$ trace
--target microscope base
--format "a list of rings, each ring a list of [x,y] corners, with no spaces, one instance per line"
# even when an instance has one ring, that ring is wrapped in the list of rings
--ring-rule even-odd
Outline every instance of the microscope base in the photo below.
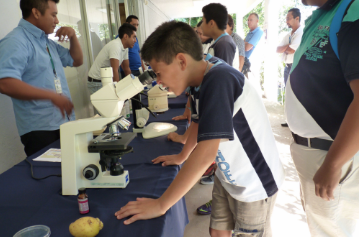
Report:
[[[86,188],[124,188],[128,185],[129,181],[129,173],[126,169],[123,174],[118,176],[111,176],[109,171],[103,172],[103,174],[98,177],[94,180],[88,180],[84,182]]]

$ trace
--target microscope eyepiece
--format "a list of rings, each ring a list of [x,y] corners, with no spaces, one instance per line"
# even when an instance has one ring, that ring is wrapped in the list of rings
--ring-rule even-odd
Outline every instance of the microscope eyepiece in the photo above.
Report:
[[[138,77],[139,81],[144,85],[148,85],[152,83],[152,82],[156,80],[156,74],[151,70],[147,70]]]

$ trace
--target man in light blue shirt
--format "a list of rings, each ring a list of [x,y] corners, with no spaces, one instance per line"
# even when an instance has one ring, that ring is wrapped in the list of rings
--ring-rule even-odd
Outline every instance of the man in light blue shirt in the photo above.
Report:
[[[250,30],[245,39],[245,62],[242,71],[247,77],[247,74],[250,70],[250,63],[249,58],[262,37],[263,33],[259,26],[258,28],[259,17],[257,13],[251,13],[248,18],[248,19],[247,23]]]
[[[69,50],[48,39],[48,34],[53,33],[56,26],[59,22],[57,18],[57,8],[56,4],[60,0],[49,0],[46,2],[39,0],[30,1],[20,0],[20,6],[23,17],[20,21],[17,27],[0,41],[0,93],[6,94],[12,98],[18,132],[25,147],[25,153],[29,156],[46,146],[60,138],[60,134],[59,129],[60,125],[70,120],[74,120],[73,106],[63,67],[70,66],[80,66],[83,61],[82,51],[74,30],[69,27],[62,27],[57,31],[56,35],[61,43],[67,37],[70,42],[70,48]]]

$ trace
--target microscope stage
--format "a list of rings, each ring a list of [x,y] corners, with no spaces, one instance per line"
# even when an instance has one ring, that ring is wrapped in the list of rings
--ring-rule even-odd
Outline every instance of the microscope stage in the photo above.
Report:
[[[129,133],[121,133],[121,134],[118,138],[114,138],[108,133],[104,133],[96,137],[95,139],[91,140],[90,144],[88,146],[88,152],[91,153],[97,153],[101,151],[108,150],[124,150],[128,149],[128,146],[131,141],[136,137],[136,133],[127,132]]]

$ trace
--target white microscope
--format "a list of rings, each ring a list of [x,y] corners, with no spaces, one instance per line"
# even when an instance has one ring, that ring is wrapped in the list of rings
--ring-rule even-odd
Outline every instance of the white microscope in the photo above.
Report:
[[[129,182],[129,175],[119,162],[121,156],[132,151],[132,147],[128,146],[137,134],[134,133],[120,133],[118,125],[124,129],[128,128],[130,124],[127,120],[120,116],[123,105],[126,100],[132,98],[143,90],[146,85],[151,84],[156,78],[154,71],[146,71],[138,77],[129,75],[117,83],[112,83],[112,68],[101,68],[101,74],[103,87],[91,96],[91,102],[102,116],[68,122],[60,126],[62,159],[61,167],[62,173],[62,195],[78,195],[78,188],[125,188]],[[105,133],[93,139],[93,131],[102,130],[105,126],[109,127],[110,133]]]

